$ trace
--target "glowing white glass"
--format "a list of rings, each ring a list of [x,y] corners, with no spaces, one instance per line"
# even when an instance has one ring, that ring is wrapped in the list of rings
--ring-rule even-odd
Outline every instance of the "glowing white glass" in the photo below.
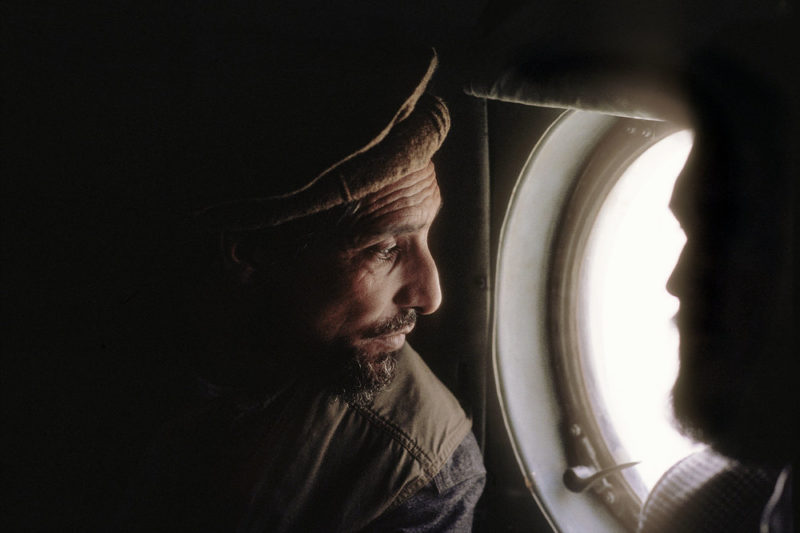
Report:
[[[691,131],[681,131],[668,136],[651,147],[628,167],[604,203],[591,233],[583,267],[581,306],[583,327],[587,328],[590,359],[598,388],[611,422],[621,442],[621,450],[611,450],[618,460],[640,460],[639,473],[649,490],[667,468],[699,447],[681,436],[673,427],[669,396],[678,368],[678,333],[673,320],[679,302],[665,290],[665,285],[685,241],[684,234],[667,207],[675,181],[685,162],[692,144]]]

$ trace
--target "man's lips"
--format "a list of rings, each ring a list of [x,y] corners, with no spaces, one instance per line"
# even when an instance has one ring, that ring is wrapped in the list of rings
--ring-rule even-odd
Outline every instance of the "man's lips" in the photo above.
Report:
[[[381,335],[373,338],[373,341],[383,346],[387,351],[395,351],[400,349],[404,345],[406,336],[408,334],[413,330],[413,326],[409,327],[403,328],[401,330]]]
[[[405,335],[400,333],[395,333],[397,334],[383,336],[378,338],[377,340],[380,344],[384,346],[387,351],[395,351],[401,349],[405,341]]]

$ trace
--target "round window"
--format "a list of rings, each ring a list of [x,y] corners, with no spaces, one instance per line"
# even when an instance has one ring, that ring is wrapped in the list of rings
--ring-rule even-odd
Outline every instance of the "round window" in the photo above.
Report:
[[[693,449],[670,425],[669,391],[677,369],[677,333],[672,321],[678,303],[663,288],[683,244],[683,234],[668,209],[672,187],[691,149],[692,133],[667,123],[572,111],[561,116],[534,149],[518,181],[504,223],[498,255],[495,324],[495,376],[504,416],[519,461],[533,494],[557,531],[635,531],[642,500],[663,471]],[[634,469],[614,470],[617,465],[638,461]]]

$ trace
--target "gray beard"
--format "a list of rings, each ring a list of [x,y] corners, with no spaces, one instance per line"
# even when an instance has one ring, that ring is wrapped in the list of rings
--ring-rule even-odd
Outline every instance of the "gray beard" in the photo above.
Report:
[[[800,442],[797,425],[797,411],[796,372],[765,357],[747,362],[731,362],[723,359],[715,360],[710,358],[682,361],[678,377],[672,391],[673,411],[682,433],[697,441],[706,443],[719,452],[737,459],[775,465],[794,460],[797,456]]]
[[[376,358],[371,358],[361,351],[357,351],[349,358],[333,388],[334,394],[347,402],[360,406],[365,406],[371,404],[377,394],[387,388],[394,379],[396,372],[398,352],[383,352]]]
[[[375,356],[370,356],[365,352],[352,347],[352,343],[345,340],[338,350],[343,358],[339,359],[342,371],[334,373],[338,376],[333,390],[335,394],[350,403],[362,406],[372,403],[376,394],[387,388],[391,383],[395,376],[399,351],[391,352],[383,352]],[[416,321],[416,313],[413,308],[399,313],[395,316],[376,325],[366,332],[366,336],[375,337],[399,331],[407,327],[413,327]]]

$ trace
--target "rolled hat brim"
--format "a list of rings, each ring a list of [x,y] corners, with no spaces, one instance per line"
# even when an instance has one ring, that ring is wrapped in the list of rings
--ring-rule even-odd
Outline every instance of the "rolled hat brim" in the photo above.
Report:
[[[365,144],[337,161],[333,161],[322,171],[308,180],[305,184],[286,193],[266,196],[240,197],[205,206],[193,212],[195,216],[205,227],[233,230],[253,230],[276,226],[295,219],[315,214],[357,200],[390,184],[410,173],[424,168],[442,144],[450,128],[450,117],[446,106],[442,100],[424,92],[437,65],[436,54],[431,50],[430,62],[413,90],[397,109],[390,121]]]

